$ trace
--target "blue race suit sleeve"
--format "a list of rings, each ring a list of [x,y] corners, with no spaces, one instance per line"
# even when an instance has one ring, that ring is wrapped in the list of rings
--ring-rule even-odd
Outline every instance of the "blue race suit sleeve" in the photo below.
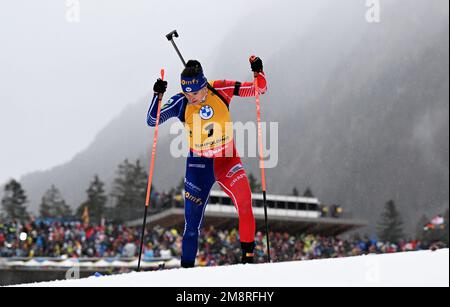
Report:
[[[185,101],[185,96],[180,93],[170,98],[161,108],[161,111],[159,125],[174,117],[181,119],[182,115],[182,110],[184,109]],[[156,121],[158,105],[158,96],[156,93],[153,98],[149,109],[147,115],[147,124],[152,127],[156,126]]]

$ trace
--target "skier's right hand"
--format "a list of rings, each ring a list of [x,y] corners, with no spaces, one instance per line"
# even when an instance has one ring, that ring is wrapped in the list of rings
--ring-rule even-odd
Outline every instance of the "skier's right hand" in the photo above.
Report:
[[[154,85],[153,89],[156,95],[157,94],[161,94],[161,95],[165,93],[167,88],[167,81],[165,81],[160,78],[158,78]]]

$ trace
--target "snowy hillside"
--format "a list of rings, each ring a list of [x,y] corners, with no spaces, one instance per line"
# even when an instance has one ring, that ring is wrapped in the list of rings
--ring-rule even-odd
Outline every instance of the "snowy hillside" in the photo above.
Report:
[[[253,265],[240,265],[225,267],[214,267],[187,269],[178,269],[162,271],[141,273],[133,273],[114,276],[94,277],[79,280],[61,281],[33,284],[33,286],[79,286],[84,287],[88,286],[103,287],[127,286],[200,287],[283,287],[287,286],[296,287],[321,286],[438,286],[449,287],[449,249],[434,252],[428,251],[366,256],[322,260]]]

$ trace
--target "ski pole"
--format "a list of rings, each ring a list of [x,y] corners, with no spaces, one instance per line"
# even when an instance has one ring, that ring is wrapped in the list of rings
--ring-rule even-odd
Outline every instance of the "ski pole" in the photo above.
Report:
[[[267,246],[267,259],[270,264],[271,261],[270,246],[269,233],[269,229],[267,209],[266,192],[266,186],[265,167],[263,153],[263,140],[262,135],[261,114],[261,110],[259,90],[257,77],[257,73],[254,73],[254,82],[256,102],[257,119],[258,131],[259,155],[260,162],[261,178],[263,194],[263,198],[265,221],[266,236]],[[253,55],[249,60],[255,59]]]
[[[152,150],[152,154],[149,172],[148,182],[146,195],[145,208],[143,223],[141,238],[138,263],[137,272],[140,272],[140,267],[143,247],[145,232],[147,214],[150,203],[150,199],[152,183],[156,153],[157,144],[159,127],[160,116],[161,110],[161,105],[163,94],[158,94],[158,105],[156,121],[154,134]],[[161,79],[164,80],[164,76],[165,72],[164,69],[161,69]]]

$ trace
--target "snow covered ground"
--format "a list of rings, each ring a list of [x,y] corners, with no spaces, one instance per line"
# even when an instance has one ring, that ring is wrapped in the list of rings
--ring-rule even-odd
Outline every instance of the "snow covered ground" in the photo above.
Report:
[[[436,286],[449,287],[449,250],[445,249],[434,252],[426,251],[379,255],[374,255],[334,259],[266,264],[225,266],[188,269],[177,269],[153,272],[135,273],[101,277],[92,277],[85,279],[48,282],[32,284],[31,286],[53,287],[78,286],[84,287],[147,286],[180,287],[273,287],[342,286]]]

